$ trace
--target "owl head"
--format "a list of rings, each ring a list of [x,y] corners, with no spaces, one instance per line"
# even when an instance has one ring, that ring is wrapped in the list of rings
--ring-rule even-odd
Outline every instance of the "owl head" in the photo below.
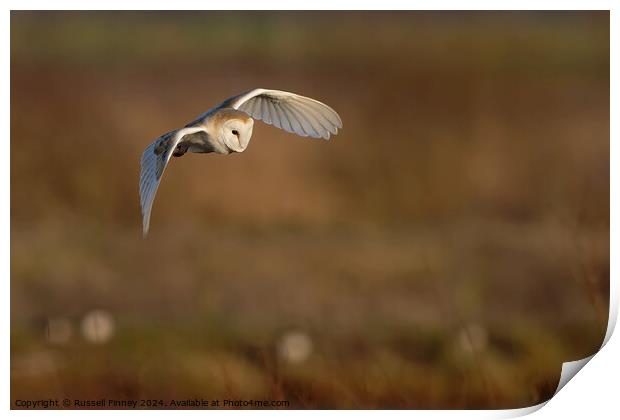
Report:
[[[252,134],[253,124],[253,119],[244,114],[239,112],[240,115],[234,114],[222,119],[219,129],[219,136],[222,142],[233,152],[242,152],[247,148]]]

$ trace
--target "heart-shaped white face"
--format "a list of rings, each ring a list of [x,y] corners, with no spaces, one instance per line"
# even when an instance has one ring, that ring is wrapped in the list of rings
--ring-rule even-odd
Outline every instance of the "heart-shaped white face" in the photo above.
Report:
[[[252,134],[253,124],[253,118],[244,119],[233,118],[226,121],[222,126],[222,130],[220,134],[225,145],[234,152],[242,152],[247,148]]]

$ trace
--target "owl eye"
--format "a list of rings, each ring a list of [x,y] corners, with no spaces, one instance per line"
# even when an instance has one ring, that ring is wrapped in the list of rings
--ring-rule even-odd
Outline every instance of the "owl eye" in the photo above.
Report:
[[[239,134],[237,130],[232,130],[232,134],[236,136],[238,136],[238,134]]]

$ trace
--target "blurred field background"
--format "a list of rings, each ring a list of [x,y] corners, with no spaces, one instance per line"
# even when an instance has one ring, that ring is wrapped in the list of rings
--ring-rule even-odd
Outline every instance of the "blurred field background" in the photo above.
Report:
[[[556,388],[562,362],[583,358],[598,349],[606,329],[609,292],[609,13],[355,12],[11,12],[11,398],[131,398],[288,399],[295,408],[518,408],[548,399]],[[227,157],[189,154],[170,163],[156,199],[149,238],[142,239],[138,194],[139,159],[144,147],[159,135],[183,125],[221,100],[256,86],[288,90],[324,101],[340,113],[345,128],[330,142],[299,138],[257,121],[248,151]]]

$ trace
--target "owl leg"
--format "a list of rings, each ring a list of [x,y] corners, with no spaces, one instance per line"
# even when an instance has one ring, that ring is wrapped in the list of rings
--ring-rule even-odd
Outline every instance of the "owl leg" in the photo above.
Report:
[[[174,157],[180,157],[184,155],[187,151],[188,149],[188,145],[186,144],[179,144],[174,151],[173,154]]]

